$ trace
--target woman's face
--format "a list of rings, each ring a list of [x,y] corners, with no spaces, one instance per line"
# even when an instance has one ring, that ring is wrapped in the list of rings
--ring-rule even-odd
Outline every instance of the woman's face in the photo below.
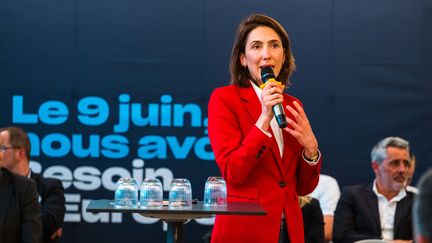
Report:
[[[276,77],[277,77],[281,69],[285,59],[285,55],[284,50],[281,39],[277,33],[272,29],[272,28],[265,26],[259,26],[251,31],[248,36],[246,41],[245,52],[240,54],[240,61],[243,66],[247,67],[250,74],[252,78],[256,81],[258,85],[262,84],[261,75],[261,68],[265,66],[270,66],[272,67]]]

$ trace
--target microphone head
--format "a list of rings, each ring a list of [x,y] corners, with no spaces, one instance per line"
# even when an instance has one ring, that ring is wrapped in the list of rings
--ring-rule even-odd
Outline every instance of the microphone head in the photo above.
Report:
[[[264,84],[266,82],[270,79],[275,79],[275,75],[273,71],[272,67],[268,66],[266,66],[261,69],[261,77]]]

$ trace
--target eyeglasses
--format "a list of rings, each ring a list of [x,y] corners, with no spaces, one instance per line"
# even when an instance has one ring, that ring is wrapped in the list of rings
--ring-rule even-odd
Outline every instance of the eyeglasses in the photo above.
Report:
[[[9,146],[9,147],[5,145],[2,145],[1,148],[1,152],[3,152],[3,153],[7,151],[5,150],[12,149],[18,149],[21,147],[15,146]]]

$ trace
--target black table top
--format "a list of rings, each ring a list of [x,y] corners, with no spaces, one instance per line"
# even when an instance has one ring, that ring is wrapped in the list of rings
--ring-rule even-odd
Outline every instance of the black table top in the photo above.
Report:
[[[262,207],[257,203],[247,202],[228,202],[226,206],[209,207],[205,207],[202,201],[199,201],[190,207],[174,207],[164,206],[156,208],[150,207],[143,208],[141,207],[132,208],[116,207],[113,202],[113,200],[100,199],[98,200],[91,200],[87,207],[86,211],[94,213],[106,212],[125,213],[139,213],[145,216],[161,218],[167,218],[162,215],[175,215],[179,216],[181,215],[190,217],[188,218],[209,217],[214,214],[235,215],[249,215],[262,216],[267,214]]]

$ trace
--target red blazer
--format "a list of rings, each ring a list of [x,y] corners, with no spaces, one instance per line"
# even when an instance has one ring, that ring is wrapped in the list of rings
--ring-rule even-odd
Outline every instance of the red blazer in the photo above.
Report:
[[[285,216],[291,243],[304,243],[302,216],[298,203],[297,195],[306,195],[312,192],[318,183],[321,164],[321,157],[317,164],[312,166],[305,161],[302,156],[303,148],[294,137],[283,131],[284,151],[282,159],[274,135],[270,138],[254,125],[261,112],[261,105],[253,87],[242,88],[235,85],[231,85],[214,90],[209,101],[208,112],[208,133],[217,164],[227,184],[228,202],[238,201],[251,202],[258,202],[267,212],[267,216],[231,216],[217,215],[212,234],[212,242],[245,242],[250,243],[263,242],[278,242],[282,212]],[[284,94],[284,107],[295,100],[301,103],[294,97]],[[294,119],[286,109],[287,116]],[[273,134],[270,127],[269,132]]]

